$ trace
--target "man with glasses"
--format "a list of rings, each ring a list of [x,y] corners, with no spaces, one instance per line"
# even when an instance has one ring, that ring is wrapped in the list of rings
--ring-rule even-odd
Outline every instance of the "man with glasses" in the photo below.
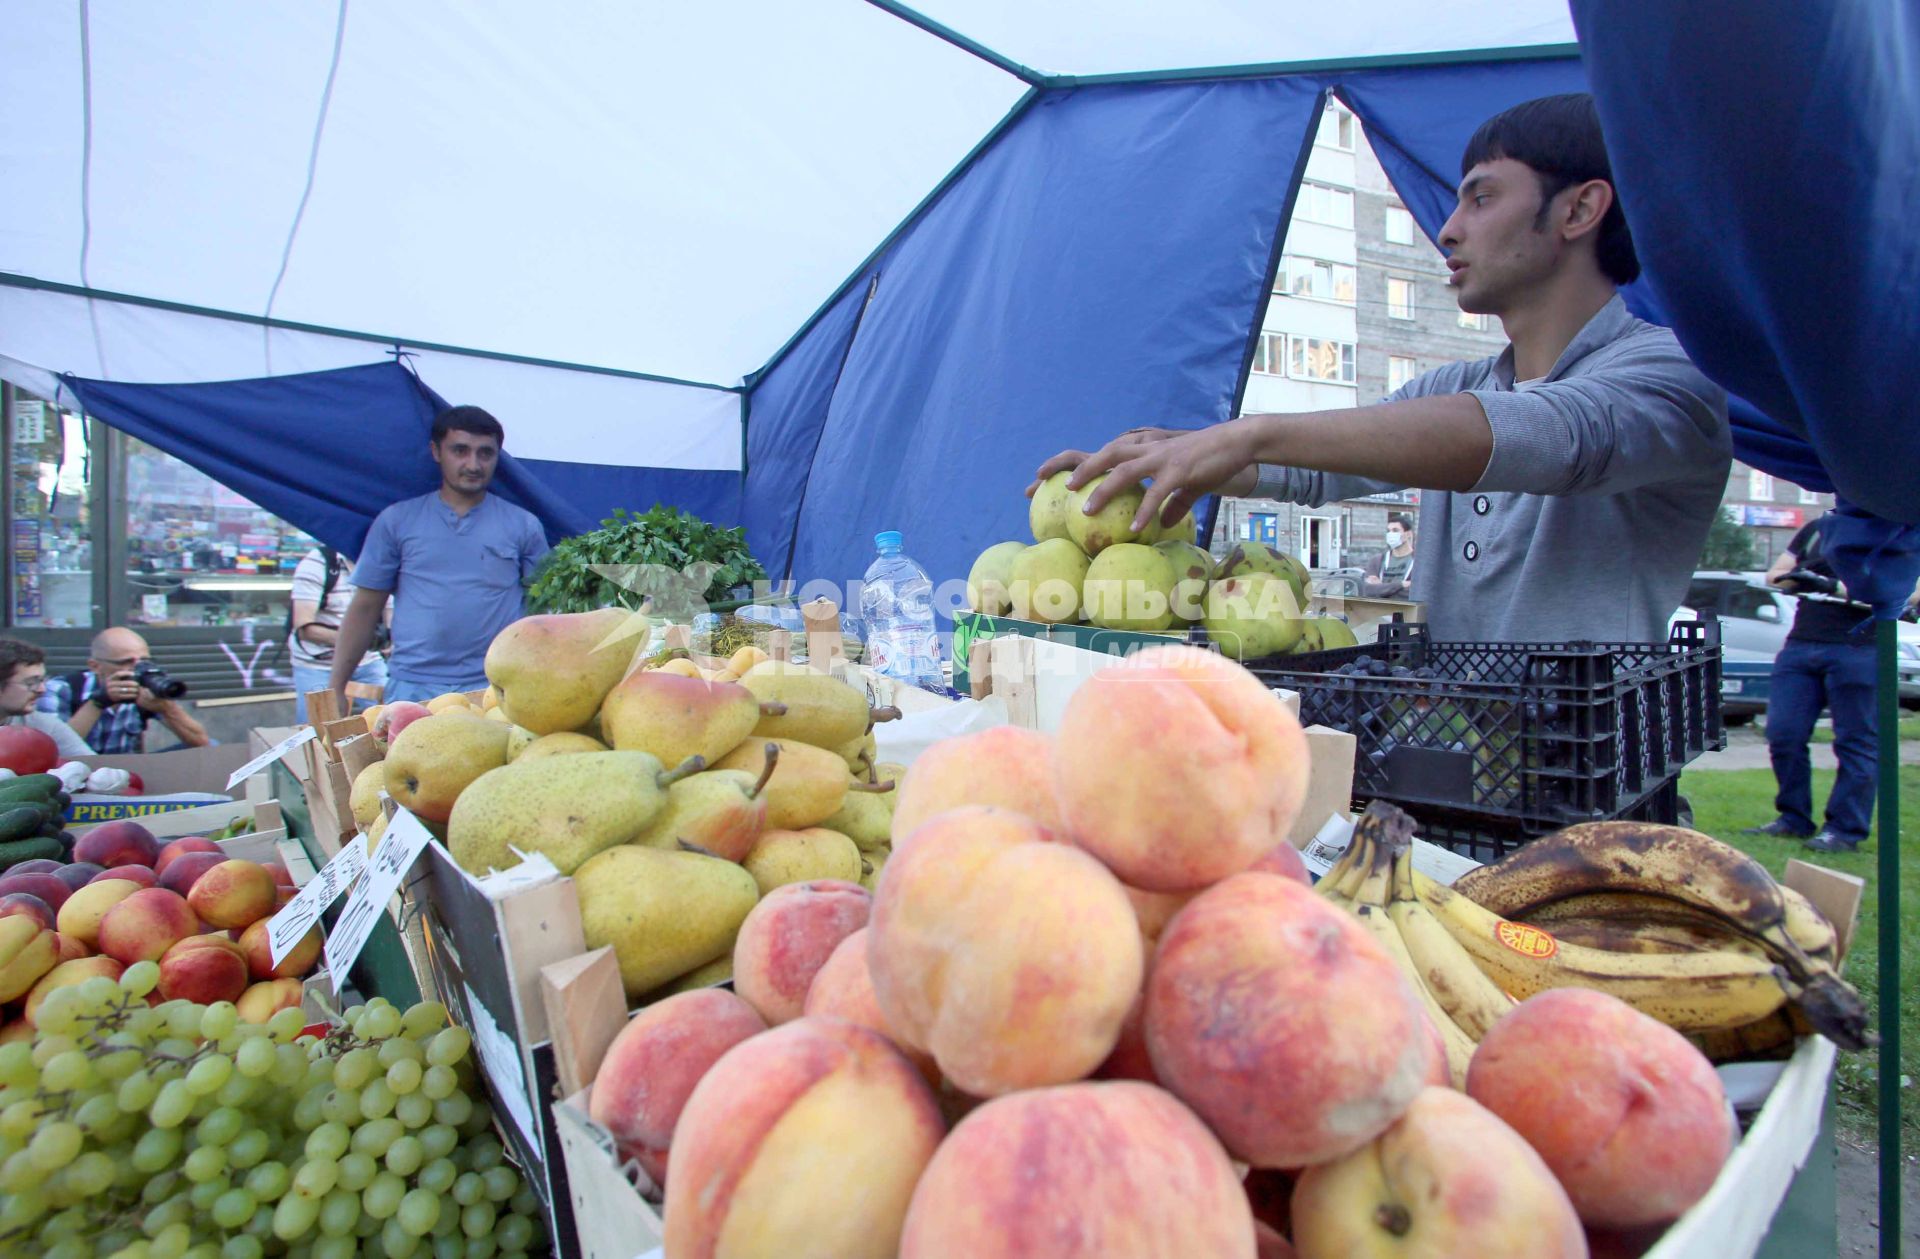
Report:
[[[94,755],[92,750],[81,737],[55,715],[36,710],[47,685],[44,653],[39,647],[15,640],[0,639],[0,723],[23,726],[41,731],[53,738],[63,760]]]
[[[143,752],[146,726],[157,717],[187,747],[207,746],[211,741],[205,730],[176,699],[162,698],[136,681],[136,668],[150,659],[149,647],[137,633],[122,626],[101,631],[92,641],[87,671],[48,679],[40,708],[61,719],[97,753],[109,755]]]

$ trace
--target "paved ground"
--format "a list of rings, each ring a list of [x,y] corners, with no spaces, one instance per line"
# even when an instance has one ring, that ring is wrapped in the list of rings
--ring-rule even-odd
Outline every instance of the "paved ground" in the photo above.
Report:
[[[1688,770],[1728,770],[1769,769],[1770,765],[1765,739],[1754,724],[1727,729],[1728,746],[1724,751],[1708,753],[1689,763]],[[1832,769],[1837,765],[1831,743],[1817,743],[1810,746],[1811,765],[1817,769]],[[1908,740],[1900,743],[1900,759],[1903,764],[1920,764],[1920,741]]]
[[[1878,1205],[1878,1162],[1873,1148],[1856,1145],[1843,1137],[1836,1139],[1836,1175],[1837,1255],[1846,1259],[1867,1259],[1880,1253],[1880,1215]],[[1910,1156],[1903,1167],[1902,1217],[1901,1222],[1902,1245],[1898,1253],[1904,1256],[1920,1255],[1920,1165]]]

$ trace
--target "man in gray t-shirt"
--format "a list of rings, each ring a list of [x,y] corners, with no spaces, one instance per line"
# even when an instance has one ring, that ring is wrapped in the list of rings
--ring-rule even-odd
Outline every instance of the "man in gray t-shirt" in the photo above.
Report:
[[[1511,345],[1496,358],[1444,367],[1418,378],[1376,406],[1292,415],[1250,415],[1197,431],[1134,429],[1094,454],[1066,451],[1041,466],[1039,479],[1072,468],[1074,486],[1111,471],[1086,502],[1091,513],[1127,486],[1150,483],[1135,522],[1178,519],[1204,493],[1253,494],[1311,505],[1400,488],[1424,489],[1412,595],[1425,602],[1433,636],[1441,641],[1664,641],[1724,491],[1732,457],[1725,394],[1693,367],[1671,332],[1630,316],[1616,289],[1640,274],[1591,99],[1582,94],[1527,101],[1484,123],[1465,150],[1456,208],[1439,233],[1461,310],[1500,316]]]
[[[372,639],[373,629],[390,593],[395,601],[385,700],[423,700],[446,692],[475,690],[488,685],[482,662],[493,637],[524,614],[523,589],[549,547],[537,517],[488,493],[504,437],[498,421],[480,407],[453,407],[436,417],[429,447],[444,477],[439,491],[390,505],[374,519],[351,577],[356,590],[338,631],[330,683],[343,712],[345,684]]]

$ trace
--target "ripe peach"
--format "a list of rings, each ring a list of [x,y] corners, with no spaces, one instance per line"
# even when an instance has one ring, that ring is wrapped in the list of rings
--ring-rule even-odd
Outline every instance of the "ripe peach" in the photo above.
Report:
[[[208,853],[195,851],[179,855],[159,875],[158,885],[186,897],[195,882],[208,871],[228,860],[224,853]]]
[[[29,893],[18,892],[0,895],[0,918],[19,915],[30,917],[46,930],[53,930],[55,926],[55,910],[43,899]]]
[[[251,1023],[265,1023],[281,1009],[301,1007],[303,1000],[303,983],[297,978],[280,978],[250,984],[236,1000],[238,1018]]]
[[[1109,1080],[1128,1079],[1158,1085],[1158,1081],[1153,1072],[1151,1058],[1146,1044],[1144,1026],[1145,993],[1144,987],[1126,1014],[1115,1048],[1094,1073],[1094,1078]]]
[[[610,1132],[622,1156],[640,1158],[658,1185],[665,1183],[666,1155],[686,1101],[708,1069],[735,1045],[766,1030],[766,1023],[742,998],[723,988],[704,988],[671,996],[639,1011],[612,1040],[593,1081],[588,1103],[589,1117]]]
[[[34,986],[26,998],[23,1013],[25,1021],[36,1026],[37,1013],[48,994],[56,988],[79,983],[98,975],[117,980],[124,969],[121,963],[103,956],[90,956],[60,963],[47,972]]]
[[[692,1092],[675,1126],[664,1210],[666,1251],[677,1259],[728,1259],[733,1256],[831,1255],[838,1259],[893,1259],[913,1190],[944,1132],[937,1105],[925,1082],[879,1033],[841,1020],[803,1018],[742,1041],[713,1064]]]
[[[263,863],[263,868],[267,870],[275,884],[284,888],[295,888],[295,884],[291,873],[283,863],[278,861]]]
[[[1266,685],[1232,661],[1186,645],[1149,648],[1095,674],[1072,695],[1061,718],[1055,741],[1054,779],[1064,821],[1073,838],[1132,886],[1151,891],[1196,890],[1245,869],[1286,835],[1304,799],[1309,761],[1306,740],[1298,721]]]
[[[158,880],[156,873],[148,866],[135,864],[126,864],[109,868],[94,876],[89,882],[98,882],[108,879],[120,879],[135,882],[143,888],[155,888]]]
[[[106,867],[135,864],[151,868],[158,857],[160,846],[149,830],[137,822],[129,820],[119,820],[101,824],[82,833],[77,837],[72,854],[74,860],[94,863]]]
[[[380,719],[383,729],[376,729],[373,733],[391,743],[410,723],[433,714],[427,706],[412,701],[398,701],[386,707]]]
[[[35,1035],[35,1027],[22,1016],[0,1026],[0,1044],[8,1044],[16,1041],[31,1042]]]
[[[873,898],[859,884],[834,880],[816,880],[778,886],[755,904],[740,926],[734,953],[734,988],[771,1027],[801,1017],[815,974],[846,936],[866,926]]]
[[[60,962],[75,960],[93,955],[93,951],[82,941],[74,937],[61,934],[56,931],[55,936],[57,955]]]
[[[238,1000],[248,986],[249,978],[246,960],[238,945],[221,935],[195,935],[179,941],[160,959],[159,991],[163,999],[183,998],[202,1004]]]
[[[76,862],[64,866],[52,873],[71,891],[84,886],[105,868],[94,863]]]
[[[1608,994],[1565,987],[1543,992],[1517,1005],[1488,1031],[1469,1065],[1466,1093],[1513,1127],[1534,1148],[1567,1191],[1583,1222],[1602,1229],[1626,1229],[1675,1219],[1709,1190],[1730,1152],[1735,1135],[1723,1087],[1709,1060],[1680,1034]]]
[[[74,937],[91,948],[97,948],[101,921],[112,907],[143,888],[135,881],[110,879],[90,883],[72,894],[57,912],[56,925],[60,933]]]
[[[9,875],[35,873],[57,874],[60,869],[64,868],[64,863],[51,859],[31,859],[11,866],[5,872]]]
[[[875,995],[890,1025],[913,1047],[931,1052],[945,1077],[965,1092],[984,1097],[1084,1078],[1110,1054],[1141,981],[1144,963],[1138,923],[1120,883],[1085,852],[1048,841],[1038,823],[1010,810],[975,807],[942,813],[922,824],[890,860],[874,901],[869,951]]]
[[[915,1189],[901,1240],[900,1259],[974,1259],[979,1256],[1046,1256],[1050,1259],[1150,1259],[1171,1254],[1244,1259],[1256,1257],[1253,1217],[1236,1172],[1218,1141],[1193,1113],[1162,1089],[1132,1081],[1075,1084],[1027,1091],[991,1100],[967,1116],[937,1151]]]
[[[927,749],[915,761],[907,780],[897,791],[891,833],[895,844],[901,843],[918,826],[936,814],[964,806],[994,806],[1023,814],[1044,830],[1048,839],[1065,839],[1053,784],[1053,740],[1045,734],[1015,726],[1001,726],[940,741]]]
[[[1235,1157],[1259,1167],[1294,1168],[1341,1156],[1371,1141],[1402,1112],[1432,1073],[1435,1047],[1423,1008],[1407,977],[1353,916],[1290,879],[1262,872],[1233,876],[1195,897],[1161,934],[1147,986],[1146,1037],[1156,1076],[1212,1126]]]
[[[19,893],[37,897],[57,913],[73,891],[61,877],[51,874],[35,872],[31,873],[10,873],[0,879],[0,896]]]
[[[1372,1142],[1338,1159],[1302,1170],[1292,1197],[1293,1243],[1302,1259],[1479,1259],[1587,1259],[1582,1228],[1564,1189],[1528,1143],[1497,1117],[1462,1092],[1430,1086],[1419,1093],[1401,1117]]]
[[[187,896],[188,902],[201,918],[217,927],[226,928],[244,927],[272,913],[276,897],[276,886],[270,874],[258,863],[235,858],[215,866],[195,880]]]
[[[1197,893],[1189,892],[1149,892],[1123,884],[1130,902],[1134,908],[1143,940],[1150,955],[1152,947],[1173,917]]]
[[[277,967],[272,962],[268,927],[269,919],[263,918],[250,924],[240,932],[237,942],[246,958],[250,976],[256,981],[302,977],[310,971],[319,959],[323,946],[321,931],[316,924],[282,959]]]
[[[195,914],[184,898],[173,892],[158,888],[146,888],[127,897],[111,907],[101,919],[97,939],[99,952],[127,965],[144,960],[158,961],[175,943],[195,933],[198,925]]]
[[[1311,886],[1312,880],[1301,854],[1291,843],[1283,841],[1271,848],[1246,869],[1271,873],[1294,879],[1304,885]]]
[[[930,1085],[939,1086],[939,1070],[930,1054],[912,1047],[890,1027],[874,995],[869,960],[870,928],[863,926],[840,941],[814,977],[806,997],[804,1013],[807,1017],[839,1018],[880,1032],[920,1070]]]
[[[156,875],[164,874],[169,864],[178,857],[190,852],[211,853],[218,853],[222,851],[214,841],[198,836],[189,836],[170,841],[161,848],[153,865]]]

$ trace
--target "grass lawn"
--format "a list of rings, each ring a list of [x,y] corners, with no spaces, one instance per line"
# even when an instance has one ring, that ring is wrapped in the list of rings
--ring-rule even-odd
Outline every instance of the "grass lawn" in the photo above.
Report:
[[[1741,828],[1770,820],[1775,786],[1771,771],[1698,771],[1685,774],[1680,787],[1693,806],[1696,828],[1743,849],[1779,877],[1789,858],[1799,856],[1867,880],[1859,923],[1844,969],[1845,976],[1865,997],[1877,1023],[1881,995],[1877,965],[1877,839],[1850,856],[1807,853],[1798,841],[1740,835]],[[1871,1138],[1877,1119],[1876,1055],[1873,1051],[1839,1056],[1839,1123],[1851,1136]],[[1904,919],[1920,912],[1920,766],[1906,764],[1900,768],[1901,844],[1900,888]],[[1901,932],[1901,1068],[1906,1078],[1920,1081],[1920,932]],[[1902,1122],[1908,1134],[1920,1134],[1920,1090],[1908,1085],[1902,1095]],[[1833,781],[1833,771],[1813,771],[1816,821]]]
[[[1920,741],[1920,714],[1909,713],[1902,715],[1898,723],[1898,738],[1902,741]],[[1830,724],[1816,725],[1811,739],[1812,743],[1832,743],[1834,735]],[[1764,734],[1765,723],[1763,718],[1757,724],[1756,728]]]

